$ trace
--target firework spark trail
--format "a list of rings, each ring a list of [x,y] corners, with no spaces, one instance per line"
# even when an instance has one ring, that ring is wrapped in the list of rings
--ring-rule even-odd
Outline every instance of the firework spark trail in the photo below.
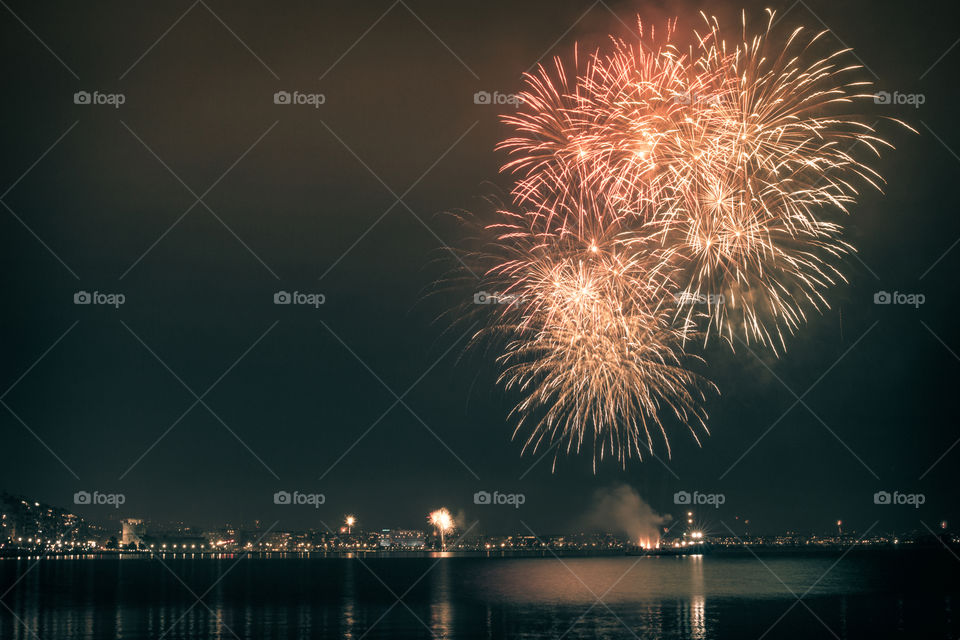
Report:
[[[862,159],[890,146],[854,109],[870,84],[856,80],[858,66],[845,63],[848,49],[817,58],[825,32],[808,35],[798,28],[779,41],[771,36],[774,13],[768,10],[765,32],[751,36],[744,13],[741,42],[730,46],[721,39],[719,21],[702,14],[706,27],[686,53],[673,44],[676,22],[657,34],[638,23],[641,43],[613,39],[610,52],[596,51],[583,59],[576,48],[570,67],[559,60],[526,76],[519,112],[502,118],[514,133],[497,147],[509,155],[502,169],[515,177],[512,206],[502,207],[487,229],[494,237],[484,272],[488,284],[505,294],[485,332],[503,337],[501,383],[523,395],[513,412],[519,431],[529,430],[523,450],[553,446],[565,454],[590,449],[596,461],[610,455],[623,463],[662,440],[670,447],[662,417],[672,415],[694,435],[706,432],[705,391],[716,389],[687,369],[687,343],[716,336],[732,346],[736,339],[768,346],[777,354],[786,348],[786,337],[802,328],[809,313],[829,308],[827,290],[845,280],[839,266],[855,249],[844,240],[840,221],[865,187],[880,189],[882,178]]]

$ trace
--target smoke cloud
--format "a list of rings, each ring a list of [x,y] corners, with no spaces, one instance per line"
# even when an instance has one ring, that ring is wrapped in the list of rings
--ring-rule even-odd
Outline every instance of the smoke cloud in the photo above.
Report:
[[[593,498],[593,506],[586,518],[588,526],[625,535],[635,543],[642,540],[654,542],[659,539],[663,525],[673,518],[668,514],[659,514],[643,500],[637,491],[628,485],[622,484],[609,488],[601,489],[595,492]]]

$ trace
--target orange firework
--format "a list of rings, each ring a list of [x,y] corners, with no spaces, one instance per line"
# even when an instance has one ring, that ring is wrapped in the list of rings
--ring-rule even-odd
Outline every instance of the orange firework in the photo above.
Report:
[[[662,441],[671,452],[662,417],[672,414],[694,435],[707,432],[704,391],[715,388],[686,368],[688,342],[718,335],[732,347],[738,341],[767,345],[778,354],[811,313],[828,307],[827,290],[844,279],[839,266],[855,249],[844,240],[841,219],[864,186],[879,188],[883,179],[863,160],[888,146],[853,108],[868,96],[856,65],[846,63],[848,49],[816,57],[825,35],[794,30],[783,40],[772,40],[773,12],[768,11],[764,33],[750,35],[744,13],[742,42],[729,46],[721,39],[718,21],[703,15],[707,28],[686,54],[672,44],[676,23],[657,34],[640,26],[640,41],[614,40],[609,53],[595,52],[582,61],[575,48],[572,67],[560,61],[527,76],[518,113],[503,118],[514,132],[497,147],[510,155],[502,170],[516,176],[512,206],[503,207],[487,230],[495,238],[484,254],[484,285],[502,293],[483,334],[503,337],[500,382],[523,395],[514,410],[518,432],[529,429],[524,449],[551,448],[567,453],[590,449],[595,461],[609,455],[623,462]]]
[[[730,48],[720,39],[717,19],[706,19],[709,33],[698,37],[699,51],[694,64],[701,92],[696,103],[687,106],[684,127],[674,142],[679,151],[671,168],[670,205],[659,208],[651,228],[683,272],[679,283],[683,291],[697,299],[714,298],[706,313],[705,339],[715,332],[732,344],[738,339],[786,349],[784,332],[794,333],[805,321],[807,309],[817,311],[829,306],[824,291],[844,279],[838,268],[842,258],[855,249],[842,240],[842,226],[833,218],[855,201],[860,184],[879,188],[880,177],[858,158],[864,152],[876,156],[880,147],[889,145],[874,134],[874,128],[850,111],[869,83],[854,80],[858,66],[843,63],[847,51],[839,51],[809,63],[805,61],[826,32],[804,37],[802,28],[794,30],[784,42],[770,40],[774,13],[769,11],[765,34],[749,36],[744,13],[742,44]]]
[[[449,511],[445,508],[441,508],[430,513],[427,520],[437,529],[441,537],[441,550],[445,549],[445,534],[451,532],[454,528],[454,521]]]
[[[603,193],[614,202],[629,207],[634,216],[641,215],[646,207],[659,199],[664,173],[658,166],[661,142],[670,134],[670,119],[687,87],[684,81],[685,64],[669,43],[673,28],[670,24],[662,43],[652,31],[636,46],[615,40],[615,54],[605,57],[597,53],[592,54],[578,75],[571,76],[560,59],[555,59],[553,71],[540,65],[536,74],[525,74],[527,87],[520,95],[521,108],[515,115],[502,118],[517,132],[497,146],[512,156],[502,169],[520,176],[512,193],[519,204],[551,213],[571,189],[588,189]],[[576,50],[574,66],[579,72],[581,64]],[[626,116],[615,108],[627,109]]]
[[[610,456],[622,462],[654,449],[655,440],[663,440],[670,449],[661,414],[666,411],[687,425],[696,440],[698,431],[706,432],[703,391],[713,386],[684,368],[683,337],[695,329],[687,322],[673,318],[672,267],[657,251],[640,252],[622,242],[621,233],[629,227],[630,217],[590,191],[570,190],[553,210],[521,214],[501,210],[501,223],[496,225],[502,257],[486,274],[494,289],[504,292],[503,301],[493,310],[496,319],[488,331],[507,337],[499,360],[503,367],[500,382],[524,396],[513,412],[519,417],[515,435],[526,431],[524,450],[553,449],[555,462],[559,453],[591,449],[595,461]],[[561,227],[550,229],[555,220],[567,220]]]
[[[669,455],[669,441],[660,416],[666,410],[687,424],[696,439],[696,427],[706,429],[699,378],[683,367],[681,347],[682,332],[674,327],[671,309],[642,300],[645,295],[656,301],[662,293],[653,291],[655,279],[647,280],[650,291],[637,292],[630,272],[636,265],[607,255],[586,260],[544,261],[525,290],[538,296],[540,308],[527,312],[516,326],[500,360],[504,367],[500,380],[508,389],[517,388],[524,396],[514,410],[519,418],[515,433],[527,428],[527,417],[537,416],[523,449],[553,448],[555,454],[591,449],[595,460],[610,456],[623,462],[645,450],[653,452],[655,438],[664,440]]]

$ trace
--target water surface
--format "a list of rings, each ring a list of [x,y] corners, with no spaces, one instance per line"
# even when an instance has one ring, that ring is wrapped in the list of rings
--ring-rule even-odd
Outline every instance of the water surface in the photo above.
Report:
[[[957,638],[960,630],[952,610],[960,593],[959,562],[945,551],[820,553],[816,554],[712,555],[692,557],[508,558],[446,557],[264,558],[232,556],[213,558],[164,557],[4,559],[0,561],[0,638],[73,639],[347,638],[656,638],[660,639],[821,638]]]

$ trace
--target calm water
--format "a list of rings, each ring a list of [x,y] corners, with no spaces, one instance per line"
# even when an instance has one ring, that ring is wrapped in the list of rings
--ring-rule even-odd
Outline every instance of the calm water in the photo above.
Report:
[[[516,558],[243,558],[3,559],[0,564],[0,622],[0,638],[68,639],[349,638],[664,638],[704,639],[777,638],[957,638],[960,630],[953,608],[960,597],[960,562],[946,552],[852,552],[838,562],[839,554],[742,556],[711,555],[699,557]],[[800,603],[792,593],[805,596]]]

